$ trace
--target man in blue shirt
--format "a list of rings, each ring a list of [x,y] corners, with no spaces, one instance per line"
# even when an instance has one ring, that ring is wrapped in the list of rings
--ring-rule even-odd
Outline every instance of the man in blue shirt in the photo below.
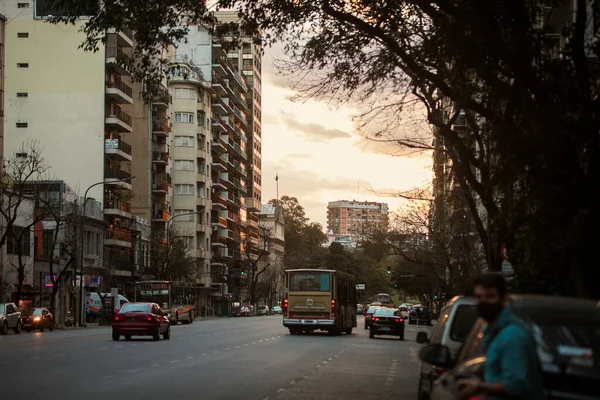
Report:
[[[484,369],[484,380],[474,379],[461,380],[459,384],[462,398],[485,394],[488,400],[505,400],[510,399],[543,400],[545,396],[542,379],[542,373],[536,350],[536,345],[533,337],[525,325],[510,310],[505,307],[507,299],[507,291],[503,277],[497,273],[485,273],[477,278],[474,285],[474,293],[478,301],[477,307],[481,316],[488,324],[484,336],[484,344],[486,352],[486,363]]]

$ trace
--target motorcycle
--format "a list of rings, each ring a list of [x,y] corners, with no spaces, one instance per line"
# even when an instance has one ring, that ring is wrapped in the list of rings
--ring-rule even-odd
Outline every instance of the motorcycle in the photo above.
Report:
[[[74,326],[74,318],[71,312],[69,311],[66,316],[64,323],[65,327],[70,327]]]

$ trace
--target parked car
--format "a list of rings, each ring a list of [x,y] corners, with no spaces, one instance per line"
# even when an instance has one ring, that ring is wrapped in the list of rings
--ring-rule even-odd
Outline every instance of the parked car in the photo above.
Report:
[[[589,400],[600,400],[598,388],[600,384],[600,311],[592,300],[561,298],[550,296],[512,295],[508,305],[516,315],[520,317],[532,331],[537,347],[537,351],[543,373],[547,400],[564,400],[568,399]],[[454,400],[459,398],[457,380],[475,376],[482,377],[486,360],[483,347],[484,331],[487,325],[483,320],[479,319],[467,337],[457,357],[453,357],[447,346],[436,344],[426,346],[422,349],[421,358],[429,363],[433,361],[441,368],[447,368],[450,370],[434,383],[430,400]]]
[[[21,333],[22,327],[21,313],[19,311],[17,306],[13,303],[0,303],[0,335],[6,335],[11,328],[17,334]]]
[[[269,307],[265,305],[266,306],[258,306],[256,312],[258,316],[265,315],[270,315],[270,311]]]
[[[363,314],[364,312],[364,306],[361,304],[357,304],[357,315]]]
[[[400,340],[404,340],[405,326],[404,320],[400,314],[399,310],[391,308],[381,308],[376,310],[373,314],[370,327],[369,337],[373,339],[375,335],[386,335],[399,336]]]
[[[417,332],[417,342],[422,343],[430,343],[433,345],[440,345],[447,346],[452,357],[455,357],[463,343],[479,316],[475,307],[476,301],[475,297],[469,297],[457,296],[448,302],[441,310],[437,325],[434,327],[430,338],[428,338],[426,332]],[[420,371],[418,385],[418,400],[428,399],[432,390],[433,384],[447,369],[435,364],[422,360],[420,367]]]
[[[32,330],[39,329],[42,333],[46,327],[52,332],[54,321],[53,316],[46,307],[40,307],[38,308],[31,308],[23,310],[22,315],[22,323],[23,327],[27,332],[31,332]]]
[[[131,339],[132,335],[141,336],[151,336],[155,340],[159,340],[161,334],[165,340],[170,339],[171,329],[171,324],[168,316],[156,303],[128,303],[122,306],[117,316],[115,315],[112,326],[112,339],[118,341],[122,334],[127,341]]]

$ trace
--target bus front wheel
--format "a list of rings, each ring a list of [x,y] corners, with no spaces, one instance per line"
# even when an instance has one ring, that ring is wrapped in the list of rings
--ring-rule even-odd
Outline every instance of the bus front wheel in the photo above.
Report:
[[[345,331],[346,334],[351,335],[353,330],[353,329],[351,326],[350,328],[346,328]]]

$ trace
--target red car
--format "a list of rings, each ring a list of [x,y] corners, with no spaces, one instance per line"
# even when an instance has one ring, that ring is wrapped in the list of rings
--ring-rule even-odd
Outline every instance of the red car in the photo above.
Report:
[[[122,334],[126,340],[130,340],[133,335],[142,336],[152,336],[154,340],[159,340],[161,334],[166,341],[170,338],[171,326],[168,316],[156,303],[126,303],[122,307],[117,315],[115,315],[112,326],[112,339],[118,341]]]
[[[21,313],[22,321],[22,326],[28,333],[35,329],[39,329],[42,333],[46,327],[51,331],[53,330],[53,322],[54,324],[53,316],[46,307],[41,307],[39,308],[32,308],[26,309]]]

